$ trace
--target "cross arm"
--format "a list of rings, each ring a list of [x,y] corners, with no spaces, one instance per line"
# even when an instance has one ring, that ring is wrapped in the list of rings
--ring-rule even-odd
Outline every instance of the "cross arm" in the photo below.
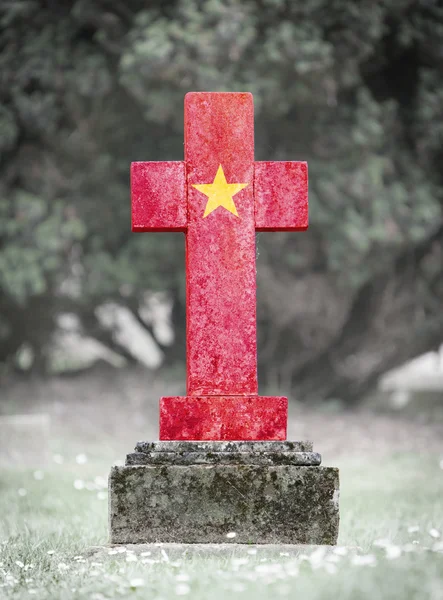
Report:
[[[282,162],[255,162],[254,173],[255,219],[255,226],[257,231],[283,231],[306,230],[308,226],[308,171],[306,162]]]
[[[132,216],[132,231],[136,232],[157,231],[186,231],[187,225],[187,207],[185,163],[181,161],[168,161],[166,162],[132,162],[131,167],[131,194]]]

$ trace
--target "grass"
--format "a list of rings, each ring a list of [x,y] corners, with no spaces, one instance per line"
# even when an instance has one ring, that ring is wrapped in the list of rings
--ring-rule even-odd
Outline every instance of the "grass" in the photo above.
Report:
[[[352,599],[367,598],[443,598],[443,537],[437,537],[443,530],[443,473],[436,455],[393,454],[380,462],[358,459],[340,459],[342,485],[340,545],[360,546],[361,551],[346,555],[309,551],[305,557],[292,557],[258,548],[256,553],[233,550],[232,556],[171,558],[164,552],[153,557],[131,557],[131,553],[109,554],[107,550],[91,557],[88,550],[91,546],[107,544],[107,508],[105,482],[107,465],[95,462],[79,465],[72,461],[62,465],[55,465],[43,472],[3,470],[0,479],[0,598],[70,599],[143,598],[162,600],[184,596],[198,600],[233,598],[262,599],[303,597]]]
[[[157,398],[166,391],[162,381],[155,388],[150,380],[126,371],[100,378],[94,377],[68,380],[54,378],[47,383],[25,382],[2,391],[2,412],[42,412],[50,415],[52,436],[48,449],[55,459],[45,470],[0,468],[0,599],[93,600],[128,598],[151,600],[166,600],[181,597],[197,600],[252,600],[290,598],[341,600],[418,599],[443,600],[443,425],[425,421],[423,413],[415,420],[370,413],[325,413],[291,405],[289,439],[313,439],[326,464],[340,467],[341,484],[341,519],[339,545],[361,548],[347,554],[309,550],[298,558],[262,548],[234,549],[229,556],[178,556],[158,547],[150,556],[135,556],[131,552],[91,554],[91,546],[105,546],[107,539],[107,475],[114,459],[131,450],[136,439],[155,439],[157,428]],[[89,460],[81,460],[85,452]]]

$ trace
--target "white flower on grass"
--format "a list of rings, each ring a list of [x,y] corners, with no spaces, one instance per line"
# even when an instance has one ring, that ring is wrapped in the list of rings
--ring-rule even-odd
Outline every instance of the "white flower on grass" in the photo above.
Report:
[[[84,489],[85,485],[84,481],[79,479],[76,479],[73,484],[75,489],[80,490]]]
[[[375,566],[376,564],[376,558],[374,555],[368,554],[370,555],[357,555],[352,558],[352,564],[358,566]]]
[[[76,456],[76,463],[80,465],[85,464],[88,462],[88,459],[86,455],[87,454],[81,453]]]
[[[334,564],[329,562],[324,564],[324,567],[327,573],[328,573],[331,575],[333,575],[337,573],[337,566]]]
[[[130,581],[130,587],[135,589],[141,587],[142,587],[146,584],[145,583],[144,579],[140,578],[135,578]]]
[[[410,533],[414,533],[418,532],[420,528],[419,527],[418,525],[412,525],[414,526],[409,526],[407,530],[409,534]]]
[[[19,488],[17,491],[18,495],[22,497],[25,497],[27,494],[27,490],[23,488]]]
[[[386,547],[385,551],[386,553],[386,557],[388,560],[392,560],[400,557],[402,553],[401,547],[393,545],[389,545],[391,546]]]
[[[226,538],[231,539],[235,538],[237,534],[235,533],[237,532],[229,532],[226,534]]]
[[[329,563],[336,563],[340,562],[340,556],[335,554],[330,554],[326,557],[326,561]]]
[[[19,560],[15,561],[15,564],[21,568],[23,568],[25,566],[23,562]]]
[[[163,548],[161,548],[161,552],[162,558],[164,561],[169,563],[170,561],[168,554],[167,554]]]
[[[348,550],[346,547],[342,547],[338,546],[333,549],[333,553],[336,555],[341,556],[345,556],[348,554]]]
[[[53,461],[57,464],[63,464],[64,460],[63,456],[59,454],[55,454],[53,457]]]
[[[429,535],[434,538],[436,539],[440,538],[441,534],[440,533],[437,529],[433,528],[432,527],[429,531]]]
[[[59,563],[57,566],[60,572],[64,572],[68,571],[70,567],[65,563]]]
[[[273,573],[278,573],[282,571],[282,565],[278,563],[267,563],[269,564],[264,564],[256,565],[254,569],[256,573],[266,574]]]
[[[53,555],[55,552],[55,550],[50,550],[48,551],[47,552],[48,555]]]
[[[190,586],[188,584],[184,583],[181,583],[177,585],[175,589],[175,594],[180,596],[189,594],[190,590]]]
[[[325,547],[320,547],[313,551],[309,557],[309,560],[311,564],[314,568],[317,568],[322,565],[323,562],[327,551]]]
[[[373,542],[373,546],[379,547],[381,548],[385,548],[389,547],[392,543],[391,540],[387,539],[378,539]]]
[[[137,560],[138,560],[136,555],[132,553],[128,553],[126,556],[126,562],[137,562]]]
[[[40,470],[37,470],[33,472],[34,479],[39,480],[39,481],[44,479],[44,472]]]

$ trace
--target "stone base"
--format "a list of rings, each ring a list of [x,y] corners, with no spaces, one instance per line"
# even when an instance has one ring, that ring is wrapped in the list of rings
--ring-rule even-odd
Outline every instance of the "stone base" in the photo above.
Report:
[[[320,455],[311,451],[313,446],[307,442],[177,442],[139,443],[134,454],[128,455],[126,467],[113,467],[110,477],[110,542],[116,544],[169,542],[188,543],[290,544],[334,545],[337,541],[339,518],[339,484],[338,469],[317,466],[320,462]]]

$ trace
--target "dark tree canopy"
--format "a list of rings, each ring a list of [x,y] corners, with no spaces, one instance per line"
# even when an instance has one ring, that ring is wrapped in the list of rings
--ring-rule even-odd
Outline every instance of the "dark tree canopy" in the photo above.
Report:
[[[299,399],[338,397],[352,401],[362,396],[385,370],[437,345],[443,337],[443,221],[442,217],[443,189],[443,6],[433,0],[249,0],[99,1],[7,0],[0,4],[0,362],[8,365],[24,342],[31,344],[37,356],[35,367],[43,369],[57,314],[66,311],[78,314],[87,330],[105,340],[93,310],[106,299],[123,303],[136,312],[144,290],[168,290],[174,299],[174,314],[178,340],[168,357],[182,356],[184,329],[184,246],[180,234],[132,235],[130,229],[128,172],[130,160],[182,159],[183,95],[190,90],[252,91],[256,100],[256,159],[310,161],[310,230],[303,234],[258,234],[259,362],[265,384],[291,387]]]

